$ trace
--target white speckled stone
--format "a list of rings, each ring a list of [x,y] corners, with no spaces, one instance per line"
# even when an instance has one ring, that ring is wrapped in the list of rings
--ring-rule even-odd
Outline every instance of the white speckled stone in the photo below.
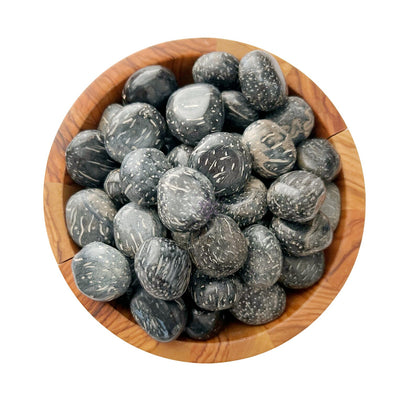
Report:
[[[124,194],[122,191],[120,181],[121,183],[120,174],[120,169],[113,169],[107,176],[103,186],[104,190],[107,194],[112,200],[118,209],[119,208],[124,205],[130,201]]]
[[[171,150],[167,156],[169,162],[173,167],[184,166],[188,166],[190,156],[194,149],[192,146],[182,144],[175,147]]]
[[[113,103],[106,107],[102,115],[97,128],[99,130],[105,135],[107,134],[108,130],[108,128],[111,118],[120,111],[123,107],[123,106],[117,103]]]
[[[333,231],[337,228],[339,222],[341,211],[341,197],[340,192],[336,184],[332,182],[325,184],[326,188],[326,197],[321,207],[320,211],[327,216]]]

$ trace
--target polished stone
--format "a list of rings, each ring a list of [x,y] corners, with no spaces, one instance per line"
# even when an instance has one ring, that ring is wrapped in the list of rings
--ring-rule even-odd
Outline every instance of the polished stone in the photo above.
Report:
[[[171,150],[167,156],[169,162],[173,167],[184,166],[190,166],[188,165],[189,159],[191,154],[194,149],[192,146],[182,144],[175,147]]]
[[[123,106],[117,103],[113,103],[106,107],[102,115],[97,128],[100,131],[105,135],[107,134],[108,130],[108,128],[111,118],[120,111],[123,107]]]
[[[202,341],[215,337],[220,332],[224,325],[224,314],[220,311],[210,311],[204,310],[194,305],[188,307],[188,321],[184,332],[189,338]]]
[[[327,216],[333,231],[337,228],[340,219],[341,211],[341,197],[339,189],[335,183],[330,182],[325,184],[326,188],[326,197],[321,207],[320,211]]]
[[[123,192],[121,188],[120,169],[115,169],[108,173],[103,186],[104,190],[107,194],[112,200],[118,209],[119,208],[126,204],[130,201]]]

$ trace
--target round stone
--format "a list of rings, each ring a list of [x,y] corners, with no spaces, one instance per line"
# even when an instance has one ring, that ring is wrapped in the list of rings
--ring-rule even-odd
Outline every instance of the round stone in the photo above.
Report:
[[[239,64],[239,60],[230,53],[217,51],[215,52],[207,53],[198,58],[194,64],[192,70],[193,79],[195,83],[208,83],[214,85],[221,90],[238,88],[239,84],[238,74]]]
[[[104,137],[100,131],[96,130],[84,130],[77,134],[68,145],[65,154],[67,172],[74,181],[78,184],[85,187],[101,187],[103,184],[109,172],[118,166],[118,163],[111,159],[107,153],[104,144]]]
[[[217,208],[220,213],[230,216],[241,227],[245,227],[261,220],[267,211],[267,204],[266,200],[267,190],[263,182],[253,176],[251,176],[240,193],[238,193],[228,196],[219,199]]]
[[[210,133],[221,131],[224,121],[224,109],[219,90],[213,85],[202,83],[187,85],[175,91],[169,98],[166,108],[166,121],[171,133],[182,142],[189,145],[194,146],[204,137]]]
[[[124,86],[122,93],[122,99],[124,104],[128,104],[136,102],[148,103],[159,109],[163,109],[169,96],[177,89],[177,84],[175,76],[172,71],[167,68],[160,65],[149,65],[133,73],[128,79]]]
[[[92,242],[81,249],[73,258],[71,265],[75,283],[79,290],[86,296],[96,301],[110,301],[123,295],[127,290],[131,281],[131,272],[129,264],[127,260],[118,250],[106,244],[99,242]]]
[[[231,275],[238,271],[244,264],[247,258],[247,241],[235,221],[226,215],[218,214],[211,219],[202,229],[192,234],[189,250],[192,260],[195,265],[202,273],[212,277],[218,278]]]
[[[67,202],[65,211],[66,225],[69,233],[72,239],[78,246],[82,247],[92,242],[102,242],[110,245],[114,243],[113,230],[113,220],[117,211],[116,207],[110,198],[103,190],[94,188],[81,190],[72,195]]]
[[[188,307],[188,321],[185,330],[185,334],[189,337],[196,340],[206,340],[215,337],[220,332],[224,325],[224,319],[222,311],[210,311],[204,310],[194,305],[192,307]]]
[[[289,221],[304,222],[310,221],[319,211],[324,201],[326,193],[324,182],[317,176],[309,172],[303,171],[291,171],[280,176],[269,188],[267,195],[267,201],[270,211],[276,216],[285,219]]]
[[[325,184],[326,188],[326,196],[320,210],[322,213],[326,215],[330,223],[330,225],[333,231],[337,228],[339,222],[341,211],[341,197],[340,192],[336,184],[330,182]]]
[[[237,302],[240,296],[241,288],[241,284],[237,276],[228,276],[220,278],[213,278],[205,275],[199,271],[196,271],[191,278],[189,289],[191,296],[196,305],[205,310],[214,311],[229,309]]]
[[[239,300],[230,311],[233,316],[243,323],[250,325],[260,325],[268,323],[281,316],[285,309],[286,305],[286,295],[284,289],[277,283],[272,286],[267,288],[257,288],[246,285],[243,286],[240,298]]]
[[[275,123],[270,120],[262,119],[256,121],[248,126],[245,130],[242,137],[243,142],[247,145],[251,153],[253,160],[253,170],[261,176],[267,179],[271,179],[276,178],[280,175],[291,170],[296,162],[296,149],[292,140],[288,138],[286,132]]]
[[[207,223],[213,213],[215,202],[214,189],[209,179],[199,172],[189,167],[178,167],[169,170],[160,179],[157,189],[158,213],[163,224],[171,231],[187,232],[199,229]]]
[[[188,166],[189,159],[191,154],[192,153],[194,148],[188,145],[182,144],[175,147],[171,150],[167,156],[169,162],[173,167],[184,166]]]
[[[149,206],[157,204],[157,186],[161,176],[172,167],[163,152],[154,148],[141,148],[128,153],[125,157],[120,167],[121,188],[124,194],[132,201],[144,206]]]
[[[113,103],[106,107],[102,115],[97,128],[100,131],[105,135],[107,134],[108,130],[108,128],[111,118],[120,111],[123,107],[123,106],[117,103]]]
[[[286,99],[288,91],[285,79],[277,60],[271,55],[264,51],[256,50],[248,53],[241,59],[239,67],[239,78],[242,92],[253,107],[258,110],[266,112],[274,110],[283,104]]]
[[[153,237],[143,242],[136,253],[134,261],[136,274],[143,288],[151,295],[156,298],[166,300],[172,300],[181,297],[187,289],[191,273],[191,261],[187,252],[178,247],[175,242],[166,238],[158,237]]]
[[[152,297],[144,289],[140,288],[131,301],[130,306],[131,313],[138,324],[149,336],[159,342],[168,342],[178,338],[186,326],[187,318],[187,310],[184,302],[181,298],[170,301],[166,301]]]
[[[243,282],[248,285],[255,287],[264,288],[272,286],[278,281],[282,270],[283,257],[280,245],[274,233],[266,227],[259,224],[255,224],[245,229],[243,232],[248,244],[248,255],[245,263],[239,274]]]
[[[201,172],[210,180],[214,187],[215,195],[220,196],[229,195],[241,191],[250,176],[252,163],[250,152],[248,148],[241,140],[241,135],[236,133],[219,132],[210,134],[200,141],[193,151],[189,159],[189,166]]]
[[[156,108],[149,104],[145,103],[133,103],[125,106],[111,118],[106,136],[104,141],[105,147],[109,155],[115,160],[121,163],[126,155],[132,151],[141,148],[149,148],[151,147],[160,148],[163,144],[162,140],[165,135],[166,129],[166,124],[163,118]]]
[[[334,147],[330,144],[328,140],[320,138],[313,138],[301,143],[297,148],[297,164],[299,168],[313,173],[326,181],[331,181],[339,174],[341,167],[341,162],[340,157]]]
[[[253,122],[259,119],[259,112],[251,106],[243,94],[240,91],[229,90],[221,92],[221,98],[224,104],[225,118],[223,129],[225,131],[243,132],[245,128]]]
[[[104,182],[103,186],[104,190],[118,208],[131,201],[126,197],[122,191],[120,181],[121,183],[120,173],[120,169],[113,169],[107,176]]]
[[[331,244],[333,235],[328,218],[323,214],[319,212],[310,222],[304,223],[290,222],[275,216],[272,221],[271,227],[275,233],[285,253],[294,256],[307,256],[323,250]]]
[[[155,237],[162,237],[166,236],[166,230],[161,223],[155,210],[139,206],[137,203],[131,202],[122,207],[117,213],[114,218],[114,236],[116,247],[124,254],[129,257],[134,257],[141,244],[150,238]]]
[[[280,107],[272,112],[267,114],[265,118],[269,119],[277,123],[287,134],[289,139],[290,139],[297,145],[304,140],[309,137],[314,126],[315,121],[313,112],[310,106],[302,98],[295,96],[289,96],[284,104]]]
[[[316,283],[323,275],[325,267],[325,262],[324,253],[322,251],[311,255],[302,257],[284,256],[283,261],[283,268],[280,283],[286,287],[292,289],[305,289]]]

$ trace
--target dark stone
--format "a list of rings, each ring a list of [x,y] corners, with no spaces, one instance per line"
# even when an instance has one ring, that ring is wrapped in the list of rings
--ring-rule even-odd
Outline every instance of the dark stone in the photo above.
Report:
[[[109,157],[104,146],[104,137],[100,131],[96,130],[84,130],[77,134],[68,145],[65,154],[67,172],[74,181],[82,186],[89,187],[101,187],[110,171],[120,165]]]
[[[172,238],[179,247],[185,250],[189,250],[191,236],[191,232],[179,232],[171,231],[171,234]]]
[[[100,131],[105,135],[107,134],[108,130],[108,128],[111,118],[120,111],[123,107],[123,106],[117,103],[113,103],[106,107],[102,115],[97,128]]]
[[[168,98],[178,87],[175,76],[172,71],[167,68],[160,65],[149,65],[133,73],[128,79],[124,86],[122,93],[122,99],[124,104],[128,104],[136,102],[148,103],[159,109],[163,109],[166,103]]]
[[[231,275],[238,271],[244,264],[247,258],[247,243],[245,238],[235,221],[231,218],[225,215],[220,214],[213,217],[200,231],[194,232],[191,236],[191,241],[189,250],[192,260],[195,265],[202,273],[212,277],[218,278]]]
[[[131,202],[122,207],[117,213],[114,218],[114,236],[116,247],[124,254],[129,257],[134,257],[141,244],[148,239],[154,237],[162,237],[166,236],[166,230],[160,221],[158,216],[155,210],[139,206],[137,203]]]
[[[320,177],[326,181],[331,181],[339,174],[341,167],[341,162],[340,157],[334,147],[330,144],[328,140],[320,138],[312,138],[301,143],[297,148],[297,164],[300,169],[311,172]]]
[[[337,228],[339,222],[341,211],[341,199],[340,192],[336,184],[330,182],[325,184],[326,188],[326,197],[321,207],[320,211],[327,216],[333,231]]]
[[[276,216],[285,219],[289,221],[304,222],[310,221],[319,211],[324,201],[326,192],[324,182],[317,176],[309,172],[303,171],[293,171],[281,175],[269,188],[267,195],[267,201],[270,211]]]
[[[118,209],[130,201],[124,194],[122,191],[120,181],[121,181],[120,176],[120,169],[114,169],[108,174],[106,178],[103,186],[104,190],[107,194],[112,200]]]
[[[290,222],[274,216],[271,226],[277,237],[285,253],[294,256],[307,256],[323,250],[331,244],[333,235],[328,218],[323,214],[319,212],[310,222],[304,223]]]
[[[175,147],[171,150],[167,156],[169,162],[173,167],[184,166],[188,166],[189,159],[191,154],[194,149],[194,148],[188,145],[182,144]]]
[[[92,242],[102,242],[110,245],[114,243],[113,230],[113,220],[117,210],[114,204],[108,195],[102,189],[85,189],[77,192],[70,197],[67,203],[65,212],[67,229],[72,239],[78,246],[82,247]]]
[[[176,147],[182,144],[182,142],[178,140],[178,139],[171,135],[167,135],[162,141],[162,145],[161,149],[166,155]]]
[[[179,298],[185,293],[190,279],[191,271],[191,261],[187,252],[178,247],[175,242],[166,238],[158,237],[153,237],[143,242],[139,248],[135,255],[135,271],[142,286],[149,294],[156,298],[166,300],[171,300]]]
[[[209,179],[199,172],[189,167],[179,167],[168,170],[160,179],[157,189],[158,210],[159,216],[163,224],[171,231],[187,232],[199,229],[207,223],[213,212],[215,200],[213,187]]]
[[[166,130],[166,124],[163,118],[156,108],[149,104],[145,103],[134,103],[125,106],[111,118],[105,138],[104,142],[106,150],[111,157],[121,163],[126,155],[132,151],[141,148],[148,148],[152,147],[159,148],[162,146]]]
[[[247,259],[243,267],[239,273],[239,275],[244,283],[253,287],[264,288],[272,286],[277,282],[281,274],[283,259],[281,247],[274,233],[263,225],[255,224],[245,229],[243,232],[248,244],[248,254]]]
[[[187,85],[175,91],[169,98],[166,108],[166,119],[170,132],[183,143],[194,146],[204,137],[210,133],[221,131],[224,121],[224,109],[219,90],[213,85],[202,83]]]
[[[81,249],[73,258],[71,265],[75,283],[79,290],[86,296],[97,301],[110,301],[123,295],[127,290],[131,281],[131,272],[129,264],[126,258],[116,249],[106,244],[99,242],[92,242]]]
[[[256,121],[248,126],[245,130],[242,137],[243,142],[249,147],[253,160],[253,170],[262,177],[267,178],[276,178],[280,175],[291,170],[296,161],[296,149],[292,140],[288,138],[286,132],[275,123],[270,120],[262,119]]]
[[[239,300],[230,311],[233,316],[243,323],[250,325],[260,325],[268,323],[281,316],[285,309],[286,305],[286,294],[283,288],[277,283],[272,286],[267,288],[256,288],[246,285],[243,286],[240,298]]]
[[[185,334],[190,338],[203,341],[215,337],[220,332],[224,325],[224,314],[220,311],[210,311],[204,310],[194,305],[190,307],[188,305],[188,321],[185,330]]]
[[[267,114],[265,118],[269,119],[277,123],[287,134],[290,139],[297,145],[304,140],[309,137],[314,126],[315,121],[313,112],[310,106],[302,98],[295,96],[289,96],[284,104],[273,112]]]
[[[161,176],[172,167],[163,152],[154,148],[141,148],[128,153],[125,157],[120,167],[121,188],[124,194],[132,201],[144,206],[156,205],[157,201],[157,185]]]
[[[144,289],[140,288],[130,303],[130,310],[135,320],[142,329],[152,338],[159,342],[169,342],[179,337],[186,325],[187,319],[187,310],[184,302],[181,298],[170,301],[166,301],[152,297]]]
[[[250,152],[247,146],[241,141],[241,135],[235,133],[219,132],[206,135],[194,149],[189,159],[189,166],[201,172],[210,180],[214,187],[215,194],[218,196],[224,196],[233,194],[242,190],[248,179],[251,173],[252,162]]]
[[[285,79],[278,63],[273,56],[264,51],[256,50],[248,53],[241,59],[239,67],[239,76],[241,91],[253,107],[258,110],[267,112],[275,109],[285,103],[288,91]]]
[[[215,86],[221,90],[238,88],[239,84],[238,74],[239,64],[239,60],[234,56],[229,53],[216,51],[216,52],[207,53],[198,58],[194,64],[192,70],[193,79],[195,83],[208,83]]]

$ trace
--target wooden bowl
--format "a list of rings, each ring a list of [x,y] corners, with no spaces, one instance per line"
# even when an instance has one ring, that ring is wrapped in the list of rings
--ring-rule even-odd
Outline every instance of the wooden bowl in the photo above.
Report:
[[[246,358],[269,350],[283,343],[297,334],[313,322],[328,306],[343,286],[354,264],[361,242],[365,213],[365,195],[363,175],[358,154],[352,138],[343,120],[331,102],[319,88],[300,71],[276,56],[288,83],[290,94],[303,97],[313,109],[317,121],[312,135],[329,139],[341,156],[342,170],[337,179],[342,201],[341,218],[331,246],[326,251],[326,270],[322,279],[310,289],[288,293],[286,310],[280,318],[266,325],[250,326],[232,321],[217,337],[203,342],[182,338],[169,343],[159,343],[148,336],[134,321],[128,309],[114,301],[110,303],[102,303],[91,300],[80,293],[75,285],[71,270],[71,259],[79,249],[72,241],[65,227],[65,206],[69,197],[80,188],[68,176],[65,166],[65,149],[74,136],[81,130],[96,128],[103,111],[109,104],[120,101],[122,88],[128,77],[139,68],[152,64],[161,64],[173,70],[181,86],[192,82],[191,69],[196,59],[202,54],[214,51],[226,51],[241,59],[247,52],[260,48],[229,40],[210,38],[198,38],[173,41],[153,46],[129,56],[113,66],[96,79],[81,95],[67,114],[53,142],[46,168],[44,187],[44,212],[49,241],[59,267],[66,281],[78,299],[97,320],[120,338],[141,349],[163,357],[190,362],[222,362]]]

